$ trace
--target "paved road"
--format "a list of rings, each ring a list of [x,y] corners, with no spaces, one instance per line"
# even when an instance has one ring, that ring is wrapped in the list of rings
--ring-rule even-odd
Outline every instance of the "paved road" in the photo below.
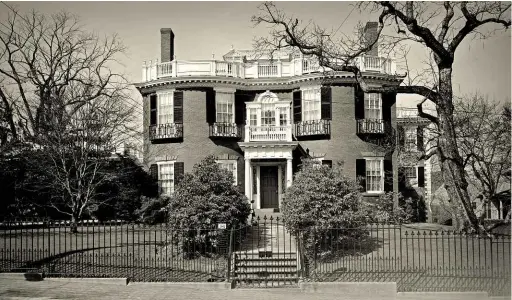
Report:
[[[97,300],[118,299],[129,300],[133,299],[156,300],[163,299],[167,300],[171,299],[224,300],[236,299],[243,300],[255,299],[262,300],[268,299],[285,300],[302,300],[311,299],[313,295],[304,293],[297,289],[256,289],[214,290],[210,290],[206,287],[180,287],[163,284],[135,284],[126,286],[104,283],[90,283],[58,281],[53,281],[49,280],[29,282],[22,279],[10,279],[0,278],[0,299],[5,300],[26,300],[30,299],[39,300],[69,299],[84,300]],[[313,298],[329,300],[339,299],[334,295],[330,295],[322,296],[315,294]]]

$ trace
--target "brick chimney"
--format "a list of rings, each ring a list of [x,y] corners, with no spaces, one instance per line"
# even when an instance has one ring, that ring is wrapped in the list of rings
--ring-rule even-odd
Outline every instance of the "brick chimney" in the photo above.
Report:
[[[174,34],[171,28],[162,28],[160,29],[161,35],[161,61],[162,63],[172,61],[174,57]]]
[[[374,41],[377,36],[378,28],[378,22],[367,22],[364,28],[363,33],[364,41],[365,45],[369,45],[370,44]],[[367,52],[368,55],[373,56],[378,56],[378,40],[373,46],[371,50]]]

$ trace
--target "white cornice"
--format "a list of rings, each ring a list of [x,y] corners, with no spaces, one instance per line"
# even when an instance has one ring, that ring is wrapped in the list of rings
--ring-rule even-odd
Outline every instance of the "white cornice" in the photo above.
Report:
[[[301,84],[307,82],[329,81],[350,80],[355,80],[354,74],[346,72],[339,72],[341,73],[331,75],[313,74],[283,78],[247,79],[226,77],[221,76],[215,77],[206,76],[190,77],[175,77],[165,78],[148,82],[133,84],[140,90],[144,89],[157,88],[164,86],[178,86],[182,85],[189,86],[197,84],[214,84],[227,85],[227,89],[245,88],[250,89],[250,88],[257,89],[272,86],[272,87],[293,88],[292,85]],[[368,73],[362,75],[364,79],[386,82],[391,82],[399,84],[402,80],[402,77],[375,73],[376,74]]]

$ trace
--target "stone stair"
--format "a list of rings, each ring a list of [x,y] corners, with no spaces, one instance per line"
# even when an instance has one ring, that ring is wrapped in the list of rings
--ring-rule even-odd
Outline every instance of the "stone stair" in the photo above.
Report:
[[[281,287],[298,286],[298,270],[297,251],[294,238],[286,231],[281,221],[273,213],[271,216],[267,215],[264,217],[260,216],[259,222],[256,226],[252,226],[243,245],[238,250],[233,252],[232,271],[232,277],[236,286],[243,287]]]
[[[234,271],[233,276],[236,286],[247,287],[271,287],[294,286],[298,285],[297,261],[297,257],[296,253],[273,253],[269,251],[263,251],[256,253],[234,253]]]

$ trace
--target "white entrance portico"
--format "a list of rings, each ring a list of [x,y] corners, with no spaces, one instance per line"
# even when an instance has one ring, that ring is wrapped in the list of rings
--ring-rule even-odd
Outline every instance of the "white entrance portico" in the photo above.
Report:
[[[292,151],[297,147],[298,142],[292,140],[291,109],[291,100],[280,100],[276,94],[267,91],[259,96],[255,101],[246,104],[247,116],[244,141],[238,144],[244,152],[245,164],[245,193],[249,200],[254,200],[254,209],[265,208],[279,208],[284,190],[292,184]]]

